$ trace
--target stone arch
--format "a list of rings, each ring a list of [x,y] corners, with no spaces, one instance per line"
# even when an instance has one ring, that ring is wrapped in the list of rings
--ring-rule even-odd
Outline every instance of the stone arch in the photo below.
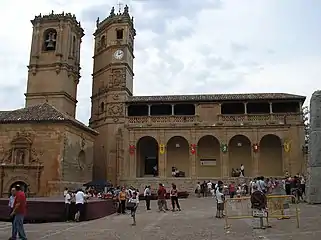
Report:
[[[283,176],[283,159],[282,152],[283,154],[282,142],[279,136],[272,134],[267,134],[262,137],[260,141],[259,148],[260,152],[259,163],[259,174],[267,177],[274,176]]]
[[[43,50],[46,51],[52,51],[56,50],[57,38],[57,33],[56,29],[52,28],[50,28],[44,31],[43,40]]]
[[[240,169],[241,164],[243,164],[245,168],[245,176],[251,176],[252,172],[252,151],[251,142],[249,138],[243,135],[234,135],[230,140],[228,144],[229,164],[229,169],[230,174],[232,173],[232,169]]]
[[[149,136],[145,136],[140,138],[137,142],[136,147],[136,173],[137,177],[151,176],[155,175],[154,176],[158,175],[158,154],[159,150],[158,149],[158,144],[157,140],[153,137]],[[154,169],[155,165],[157,168],[157,174],[154,174]]]
[[[168,177],[172,177],[172,167],[176,168],[180,171],[185,173],[185,176],[189,176],[190,172],[189,148],[189,143],[187,139],[181,136],[173,136],[167,141],[166,148],[166,172]]]
[[[197,147],[197,162],[198,176],[201,177],[220,177],[221,175],[221,169],[220,152],[221,154],[220,147],[220,143],[218,139],[214,136],[210,135],[206,135],[202,137],[198,140]]]
[[[16,176],[12,178],[6,183],[4,190],[6,194],[7,193],[9,194],[11,190],[11,188],[18,184],[21,185],[25,185],[21,187],[25,187],[26,193],[26,194],[30,195],[29,194],[35,195],[36,194],[34,186],[33,187],[29,178],[25,176]]]

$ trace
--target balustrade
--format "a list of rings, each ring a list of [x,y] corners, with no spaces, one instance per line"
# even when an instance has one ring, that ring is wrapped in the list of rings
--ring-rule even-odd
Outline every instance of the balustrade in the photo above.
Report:
[[[283,122],[290,123],[295,123],[302,122],[302,115],[299,113],[295,114],[252,114],[218,115],[218,122],[224,125],[232,125],[242,123],[252,124],[275,123]],[[193,124],[197,123],[201,124],[197,115],[191,116],[176,116],[170,115],[172,116],[131,116],[127,117],[127,124],[140,124],[144,125],[147,124],[151,125],[164,124]]]
[[[136,117],[130,116],[128,118],[128,123],[131,124],[154,124],[181,123],[193,123],[197,122],[197,115],[193,116],[187,115],[189,116],[134,116]]]
[[[266,122],[280,122],[280,121],[289,123],[290,122],[301,122],[302,120],[302,115],[299,113],[293,113],[288,114],[244,114],[236,115],[238,114],[232,115],[218,115],[218,121],[222,123],[233,123],[242,122],[252,124]]]

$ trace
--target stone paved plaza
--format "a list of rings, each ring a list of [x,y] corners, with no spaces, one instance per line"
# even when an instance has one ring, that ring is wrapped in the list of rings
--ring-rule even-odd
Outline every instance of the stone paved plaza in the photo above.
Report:
[[[25,226],[29,240],[39,240],[43,239],[56,240],[70,239],[85,240],[97,240],[105,239],[112,240],[116,239],[127,240],[156,240],[160,239],[165,240],[200,240],[215,239],[228,240],[232,239],[245,240],[254,240],[258,239],[273,240],[298,240],[304,238],[311,240],[319,240],[321,233],[320,225],[321,221],[321,206],[300,204],[301,218],[301,225],[300,230],[296,228],[295,220],[271,220],[272,228],[264,230],[252,230],[252,219],[234,220],[230,221],[231,225],[231,229],[224,229],[224,220],[214,218],[215,208],[214,199],[210,198],[201,199],[193,198],[185,200],[181,200],[183,212],[176,212],[158,213],[156,210],[156,202],[152,201],[152,211],[146,212],[144,206],[144,202],[141,202],[137,214],[137,226],[131,226],[131,218],[127,215],[114,215],[94,221],[77,223],[57,223],[35,224],[26,224]],[[0,222],[0,239],[8,239],[11,230],[10,223]]]

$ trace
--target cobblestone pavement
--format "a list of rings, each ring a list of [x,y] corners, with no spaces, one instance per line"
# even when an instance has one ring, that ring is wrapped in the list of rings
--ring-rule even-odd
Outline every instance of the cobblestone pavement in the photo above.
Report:
[[[101,219],[93,221],[77,223],[57,223],[35,224],[26,224],[25,227],[29,240],[39,240],[43,239],[56,240],[70,239],[85,240],[100,240],[104,239],[113,240],[117,239],[126,240],[156,240],[161,239],[166,240],[205,240],[209,239],[232,240],[255,240],[259,239],[272,240],[300,240],[304,237],[310,240],[319,240],[321,233],[320,225],[321,221],[321,206],[301,204],[301,225],[300,229],[296,229],[295,219],[285,220],[271,220],[272,228],[264,230],[253,230],[253,224],[251,219],[234,220],[230,221],[231,227],[228,229],[224,229],[225,223],[223,219],[217,219],[214,217],[215,211],[214,199],[210,198],[200,199],[193,198],[181,201],[183,211],[177,212],[158,213],[156,210],[156,202],[152,201],[152,211],[147,212],[144,208],[144,202],[141,202],[137,214],[137,226],[131,226],[131,219],[129,215],[114,215]],[[0,239],[9,239],[11,228],[10,223],[0,222]]]

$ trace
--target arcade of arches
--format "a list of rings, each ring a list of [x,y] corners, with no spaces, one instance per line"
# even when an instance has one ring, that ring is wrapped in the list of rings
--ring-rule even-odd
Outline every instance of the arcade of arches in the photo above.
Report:
[[[222,152],[221,143],[215,136],[209,135],[202,136],[197,142],[195,154],[196,164],[195,177],[208,178],[214,178],[221,177],[224,167],[228,170],[228,175],[231,176],[232,168],[236,169],[240,168],[241,163],[245,166],[245,176],[253,176],[255,172],[254,167],[257,166],[256,174],[267,176],[283,176],[283,149],[281,139],[275,135],[269,134],[262,137],[258,145],[260,150],[254,154],[253,150],[253,144],[248,137],[241,135],[236,135],[230,139],[227,145],[229,150],[226,153]],[[144,136],[137,141],[136,146],[136,177],[158,176],[159,158],[164,154],[166,164],[165,177],[172,177],[172,166],[183,172],[185,177],[190,177],[194,174],[191,172],[192,160],[191,144],[188,140],[181,136],[175,136],[170,138],[164,146],[164,153],[160,153],[161,149],[157,140],[150,136]],[[257,164],[255,164],[254,155],[256,153]]]

